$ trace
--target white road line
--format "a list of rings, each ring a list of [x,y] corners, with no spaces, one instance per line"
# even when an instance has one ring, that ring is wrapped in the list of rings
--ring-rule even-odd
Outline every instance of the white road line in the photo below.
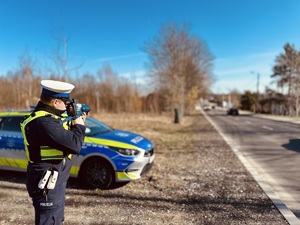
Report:
[[[240,151],[238,145],[231,139],[225,136],[225,135],[221,130],[206,114],[206,113],[201,110],[206,119],[208,120],[219,133],[226,142],[241,161],[257,182],[268,196],[290,225],[300,225],[300,221],[286,205],[275,193],[268,182],[265,181],[267,181],[266,176],[263,176],[261,172],[262,172],[260,167],[259,169],[252,159],[251,161],[248,157],[247,160]],[[265,172],[264,175],[266,174]]]
[[[274,130],[272,127],[264,126],[261,127],[268,130]]]

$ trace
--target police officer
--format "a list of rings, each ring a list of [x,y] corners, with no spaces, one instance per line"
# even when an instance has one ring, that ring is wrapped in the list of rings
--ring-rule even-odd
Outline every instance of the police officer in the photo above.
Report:
[[[35,212],[35,225],[55,225],[62,224],[64,219],[65,191],[68,178],[72,163],[72,155],[80,153],[84,140],[85,129],[84,122],[86,118],[86,113],[71,121],[66,121],[62,115],[66,110],[70,93],[73,89],[74,85],[64,82],[49,80],[41,80],[42,91],[40,99],[35,109],[28,118],[25,118],[21,123],[21,127],[23,135],[26,152],[29,163],[27,168],[26,185],[29,195],[32,199]]]

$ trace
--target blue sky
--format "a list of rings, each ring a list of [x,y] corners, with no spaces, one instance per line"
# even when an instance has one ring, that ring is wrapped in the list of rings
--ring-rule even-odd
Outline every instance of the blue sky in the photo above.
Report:
[[[72,70],[73,74],[89,73],[95,75],[104,63],[110,65],[114,71],[120,75],[137,82],[148,82],[144,78],[146,73],[145,64],[147,57],[142,50],[144,43],[158,34],[161,27],[170,21],[189,23],[192,27],[191,34],[199,36],[206,43],[214,58],[213,74],[217,80],[211,88],[213,92],[226,93],[234,89],[242,92],[246,90],[256,91],[258,73],[259,75],[259,89],[262,93],[266,85],[273,87],[270,83],[270,77],[276,56],[283,52],[283,45],[289,42],[294,45],[296,49],[300,49],[300,0],[150,0],[6,0],[0,0],[0,75],[5,75],[9,70],[16,71],[19,67],[19,60],[26,50],[32,58],[35,66],[45,71],[53,62],[54,53],[58,43],[56,39],[64,33],[68,40],[69,69],[81,66],[76,70]]]

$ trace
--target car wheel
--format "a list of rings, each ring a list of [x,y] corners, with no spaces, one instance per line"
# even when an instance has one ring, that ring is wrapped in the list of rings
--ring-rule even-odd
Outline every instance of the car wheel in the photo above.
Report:
[[[103,190],[108,189],[109,189],[114,179],[114,172],[112,167],[109,162],[103,159],[99,158],[92,158],[85,162],[84,163],[81,168],[79,178],[87,188],[96,189],[98,188]]]

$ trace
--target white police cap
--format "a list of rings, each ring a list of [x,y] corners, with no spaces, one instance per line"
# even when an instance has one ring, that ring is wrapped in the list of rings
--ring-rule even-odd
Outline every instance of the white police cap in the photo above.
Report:
[[[42,80],[40,84],[41,84],[42,88],[42,93],[49,96],[57,98],[69,98],[70,93],[74,88],[75,86],[72,84],[60,81],[50,80]]]

